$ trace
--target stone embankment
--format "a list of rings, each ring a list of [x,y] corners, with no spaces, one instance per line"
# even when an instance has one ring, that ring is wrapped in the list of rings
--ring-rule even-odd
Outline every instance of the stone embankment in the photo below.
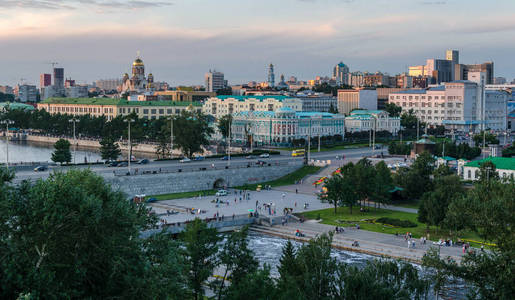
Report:
[[[73,146],[75,142],[73,138],[65,137],[59,137],[40,135],[31,135],[27,134],[20,140],[36,143],[47,144],[52,145],[56,142],[61,138],[68,140]],[[100,147],[99,140],[93,139],[77,139],[77,145],[78,147],[94,149],[99,149]],[[150,144],[134,144],[132,148],[132,152],[152,153],[156,153],[156,145]],[[118,142],[119,146],[122,151],[128,151],[128,143]]]
[[[430,241],[425,245],[420,245],[416,239],[417,248],[407,248],[407,246],[402,246],[404,243],[404,238],[391,235],[365,231],[346,227],[344,233],[335,234],[333,237],[333,242],[332,246],[337,249],[362,253],[371,255],[404,260],[414,263],[421,264],[423,256],[430,247],[436,247]],[[325,225],[316,223],[290,223],[284,226],[279,225],[272,227],[254,224],[251,228],[252,231],[263,234],[271,235],[283,238],[306,242],[321,234],[334,230],[334,226]],[[453,259],[459,262],[461,262],[460,247],[442,247],[440,256],[445,257],[449,256]],[[300,238],[294,234],[298,228],[305,236]],[[360,246],[352,246],[357,241]]]

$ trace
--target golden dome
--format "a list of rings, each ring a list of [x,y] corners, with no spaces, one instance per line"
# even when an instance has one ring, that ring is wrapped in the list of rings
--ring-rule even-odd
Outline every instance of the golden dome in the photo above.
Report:
[[[133,62],[133,66],[144,66],[143,61],[139,58],[138,58]]]

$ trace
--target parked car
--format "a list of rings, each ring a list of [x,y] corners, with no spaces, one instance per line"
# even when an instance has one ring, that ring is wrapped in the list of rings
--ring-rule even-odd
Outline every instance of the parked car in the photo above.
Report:
[[[229,160],[229,157],[227,156],[225,156],[220,159],[222,160]]]
[[[187,163],[191,162],[191,159],[190,159],[186,157],[183,158],[178,162],[183,163]]]
[[[262,153],[262,154],[258,156],[261,158],[269,158],[270,156],[270,154],[268,153]]]
[[[117,167],[127,167],[128,166],[128,162],[121,162],[117,164]]]
[[[194,160],[197,161],[201,161],[205,160],[205,157],[201,156],[198,156],[194,157]]]
[[[34,168],[34,171],[37,172],[42,172],[48,170],[48,167],[46,166],[36,166],[38,167]]]
[[[259,160],[255,163],[258,165],[263,165],[267,164],[267,162],[260,160]]]
[[[138,161],[137,164],[148,164],[149,162],[149,160],[147,159],[142,159]]]
[[[252,155],[249,155],[244,158],[249,159],[253,159],[256,157]]]
[[[119,163],[116,161],[112,161],[108,163],[108,167],[117,167]]]
[[[229,193],[225,190],[221,189],[222,190],[218,190],[216,193],[216,196],[227,196],[228,194]]]

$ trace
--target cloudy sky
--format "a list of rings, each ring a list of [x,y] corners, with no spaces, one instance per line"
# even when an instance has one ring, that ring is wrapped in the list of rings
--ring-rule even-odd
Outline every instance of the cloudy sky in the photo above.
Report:
[[[310,79],[317,75],[329,75],[334,64],[342,60],[354,71],[381,71],[393,74],[405,71],[408,65],[424,64],[426,58],[443,58],[446,48],[459,49],[462,63],[477,63],[491,60],[495,61],[495,75],[513,79],[515,75],[515,0],[246,0],[0,0],[0,84],[15,84],[23,77],[29,82],[38,83],[39,74],[51,70],[50,62],[58,62],[65,70],[65,75],[83,83],[102,78],[116,78],[129,71],[131,63],[139,50],[148,70],[158,79],[174,84],[203,84],[203,75],[210,68],[221,70],[232,84],[255,80],[266,80],[266,65],[273,62],[276,67],[276,74],[295,75],[302,79]]]

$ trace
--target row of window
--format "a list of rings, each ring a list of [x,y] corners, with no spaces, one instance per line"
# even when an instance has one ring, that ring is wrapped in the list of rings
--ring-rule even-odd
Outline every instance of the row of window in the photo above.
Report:
[[[419,100],[419,99],[423,100],[427,99],[428,100],[446,100],[446,96],[410,96],[399,96],[401,95],[393,96],[393,95],[389,97],[392,100],[396,99],[399,100],[401,99],[406,100]],[[447,100],[462,100],[462,96],[447,96]]]
[[[82,107],[60,106],[50,106],[49,108],[49,112],[62,113],[77,113],[102,114],[100,113],[107,114],[112,114],[113,112],[113,108],[103,108],[103,110],[99,107]]]

